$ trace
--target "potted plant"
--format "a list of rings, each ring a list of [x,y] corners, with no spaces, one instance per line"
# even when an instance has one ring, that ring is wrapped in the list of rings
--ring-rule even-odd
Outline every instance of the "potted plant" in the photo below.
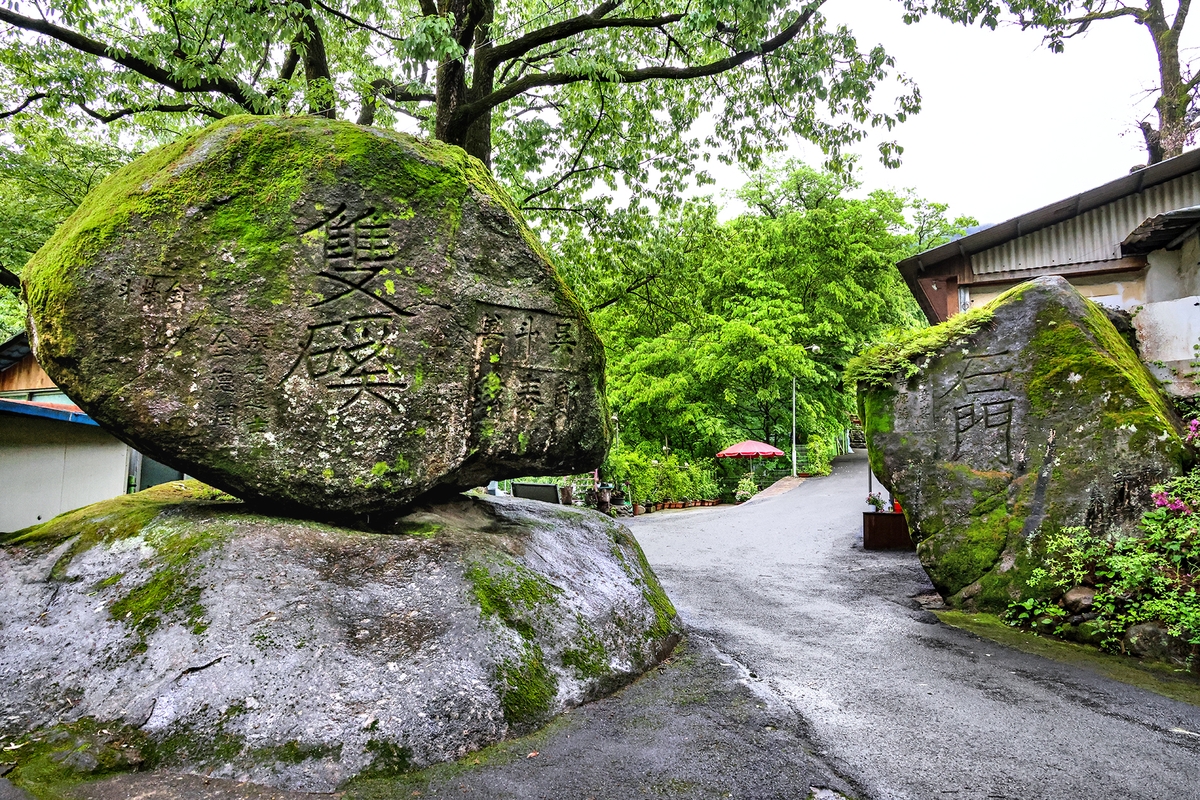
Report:
[[[755,495],[758,491],[757,483],[753,473],[746,473],[739,481],[735,493],[735,498],[739,504],[746,501]]]
[[[874,510],[863,512],[863,549],[872,550],[897,549],[915,549],[908,527],[899,502],[893,499],[889,508],[885,509],[888,504],[880,493],[870,493],[865,501]]]

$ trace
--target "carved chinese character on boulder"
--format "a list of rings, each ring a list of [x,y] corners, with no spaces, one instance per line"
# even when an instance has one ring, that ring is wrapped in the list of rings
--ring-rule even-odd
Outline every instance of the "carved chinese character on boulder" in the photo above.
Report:
[[[31,261],[24,275],[35,354],[54,380],[96,420],[140,450],[230,492],[282,511],[381,522],[419,499],[435,499],[502,477],[577,472],[598,467],[609,444],[600,342],[533,235],[484,167],[455,147],[324,119],[233,118],[142,157],[108,179]]]
[[[954,605],[1003,612],[1011,601],[1037,594],[1029,578],[1041,562],[1045,538],[1062,527],[1086,525],[1096,534],[1134,535],[1154,484],[1179,473],[1186,455],[1179,421],[1152,377],[1103,312],[1059,277],[1045,277],[1013,288],[988,305],[859,356],[847,376],[857,381],[873,472],[902,502],[921,561],[935,586]]]

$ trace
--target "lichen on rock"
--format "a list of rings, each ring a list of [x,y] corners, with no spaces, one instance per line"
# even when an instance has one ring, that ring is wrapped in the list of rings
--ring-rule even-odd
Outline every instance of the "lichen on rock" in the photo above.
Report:
[[[1058,528],[1081,525],[1102,536],[1136,535],[1141,514],[1150,504],[1150,486],[1180,473],[1191,455],[1181,436],[1181,423],[1151,375],[1102,311],[1059,277],[1047,277],[1016,286],[986,306],[914,335],[915,344],[902,341],[861,355],[849,373],[855,377],[873,471],[902,503],[920,558],[933,583],[952,605],[1002,612],[1014,600],[1036,596],[1028,578],[1040,562],[1042,537]]]
[[[433,500],[502,477],[584,471],[598,465],[609,445],[602,347],[587,318],[515,208],[481,163],[454,146],[320,118],[232,117],[137,159],[100,184],[28,264],[23,276],[33,348],[52,379],[100,424],[151,456],[240,497],[280,511],[377,525],[419,500]]]
[[[309,791],[331,791],[356,775],[384,775],[463,757],[488,744],[542,725],[557,713],[622,687],[665,657],[679,639],[679,622],[632,534],[605,516],[530,501],[471,497],[414,511],[396,529],[410,533],[381,534],[268,516],[192,480],[91,506],[0,539],[0,608],[0,740],[30,746],[12,750],[12,777],[35,788],[144,764]],[[60,762],[64,751],[83,753],[80,770]]]

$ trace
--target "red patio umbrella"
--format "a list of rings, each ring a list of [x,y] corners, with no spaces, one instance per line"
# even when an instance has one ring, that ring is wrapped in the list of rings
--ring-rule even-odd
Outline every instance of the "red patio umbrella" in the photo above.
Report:
[[[780,457],[785,455],[783,451],[773,446],[759,441],[747,440],[734,445],[716,454],[716,458],[748,458],[771,457]]]

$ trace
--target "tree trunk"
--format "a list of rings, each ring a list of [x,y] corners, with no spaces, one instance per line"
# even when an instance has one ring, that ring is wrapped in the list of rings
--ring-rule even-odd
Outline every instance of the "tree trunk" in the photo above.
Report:
[[[476,32],[474,70],[472,85],[469,93],[472,100],[481,99],[493,91],[496,67],[486,55],[492,48],[492,27],[494,15],[494,0],[487,0],[484,15]],[[490,169],[492,165],[491,153],[492,147],[492,113],[489,109],[468,123],[462,145],[469,155],[477,157]]]
[[[466,49],[469,45],[473,51],[462,59],[441,64],[437,73],[435,136],[439,140],[462,147],[470,154],[480,159],[490,168],[491,164],[491,112],[487,111],[477,117],[466,119],[458,113],[460,107],[476,99],[491,93],[494,82],[495,69],[481,53],[491,48],[491,25],[494,15],[494,0],[450,0],[448,13],[455,21],[454,35]],[[469,88],[466,82],[466,58],[473,58],[474,68],[472,84]]]
[[[304,62],[306,84],[311,87],[315,83],[319,82],[323,84],[318,94],[314,94],[310,100],[310,114],[332,119],[336,118],[336,102],[332,94],[333,84],[322,34],[312,7],[311,0],[300,0],[300,5],[305,9],[304,22],[308,37],[304,40],[305,56]]]
[[[1146,144],[1148,163],[1153,164],[1181,154],[1187,142],[1189,134],[1186,118],[1188,99],[1185,92],[1180,63],[1178,33],[1167,22],[1160,5],[1155,4],[1151,13],[1140,20],[1152,35],[1160,73],[1160,94],[1155,104],[1159,124],[1156,130],[1145,121],[1139,124]]]
[[[1147,154],[1147,165],[1152,165],[1161,162],[1164,158],[1164,153],[1160,133],[1148,121],[1143,121],[1138,125],[1144,137]]]

